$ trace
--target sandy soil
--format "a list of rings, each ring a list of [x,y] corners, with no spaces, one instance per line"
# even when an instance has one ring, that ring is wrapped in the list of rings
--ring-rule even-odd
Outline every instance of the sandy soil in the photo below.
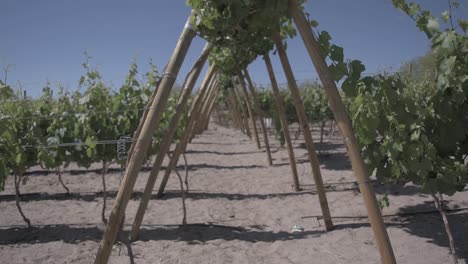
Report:
[[[268,167],[264,151],[258,150],[254,142],[236,130],[211,125],[210,129],[195,139],[188,149],[190,192],[187,199],[188,227],[180,227],[182,215],[179,184],[175,175],[170,179],[166,194],[160,200],[153,196],[146,214],[140,240],[131,244],[131,249],[119,243],[114,247],[110,263],[130,263],[130,255],[136,263],[356,263],[380,263],[375,240],[366,217],[366,212],[343,146],[338,138],[323,145],[325,155],[321,156],[323,178],[327,186],[327,196],[336,229],[330,232],[324,231],[320,210],[303,144],[300,139],[294,143],[300,179],[304,191],[294,193],[286,149],[279,148],[277,140],[273,140],[274,166]],[[15,207],[12,176],[8,179],[5,192],[0,193],[0,263],[16,264],[35,263],[92,263],[102,234],[103,226],[100,219],[102,199],[100,174],[71,167],[63,176],[72,193],[71,197],[67,197],[54,174],[37,171],[29,175],[30,181],[22,187],[24,210],[35,227],[27,229]],[[399,188],[376,185],[378,196],[389,193],[390,207],[384,209],[385,219],[398,263],[450,263],[448,243],[439,215],[435,213],[431,198],[410,185]],[[466,263],[468,256],[468,209],[450,213],[449,219],[454,235],[461,263]],[[149,171],[143,171],[137,182],[134,195],[127,209],[127,230],[132,221]],[[112,208],[121,173],[115,168],[106,176],[110,197],[108,211]],[[449,208],[468,208],[468,190],[449,198]],[[295,233],[290,230],[296,225],[303,227],[305,231]],[[182,165],[179,170],[183,176],[184,170]]]

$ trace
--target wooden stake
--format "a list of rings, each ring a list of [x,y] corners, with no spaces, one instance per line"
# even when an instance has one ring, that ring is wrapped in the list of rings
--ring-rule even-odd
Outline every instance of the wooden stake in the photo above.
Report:
[[[323,142],[324,128],[326,123],[325,119],[323,119],[321,120],[320,131],[320,141],[319,150],[319,154],[320,156],[323,146]]]
[[[206,114],[207,109],[209,105],[209,102],[211,102],[211,98],[213,94],[215,86],[216,80],[213,80],[209,87],[209,91],[208,91],[206,96],[203,100],[203,104],[199,114],[197,116],[191,128],[190,129],[189,139],[188,143],[191,143],[195,135],[201,133],[202,127],[201,122],[202,124],[202,120]],[[185,150],[186,149],[182,150],[185,151]]]
[[[190,138],[191,140],[193,139],[195,135],[202,133],[203,129],[203,125],[205,121],[209,106],[211,103],[214,91],[214,87],[211,87],[209,94],[206,98],[205,100],[201,111],[194,123],[194,128],[192,129]]]
[[[315,38],[308,22],[304,14],[300,8],[296,0],[288,0],[289,13],[293,19],[302,38],[311,59],[317,71],[323,85],[325,89],[330,106],[334,114],[337,125],[344,138],[347,149],[356,178],[367,209],[369,218],[378,246],[383,263],[388,264],[392,264],[396,262],[392,247],[383,221],[381,212],[376,199],[374,191],[369,179],[369,173],[365,165],[361,155],[361,149],[353,133],[351,121],[347,113],[331,73],[321,53],[320,47]]]
[[[207,113],[209,109],[212,99],[216,90],[216,86],[215,82],[213,82],[207,95],[205,99],[204,98],[204,103],[199,114],[195,120],[194,123],[193,127],[190,132],[190,143],[196,134],[200,134],[203,130],[204,122],[208,113]]]
[[[245,126],[244,120],[240,111],[239,110],[239,106],[237,103],[234,92],[233,93],[232,89],[228,89],[229,97],[228,99],[230,99],[232,107],[237,117],[238,123],[240,124],[241,130],[245,134],[249,137],[250,137],[246,127]]]
[[[244,129],[243,124],[241,123],[234,106],[233,107],[232,98],[228,95],[231,98],[226,98],[226,103],[231,114],[233,121],[234,125],[236,128],[241,130],[241,132],[245,134],[246,133]]]
[[[153,92],[150,99],[147,102],[142,116],[140,117],[139,124],[133,136],[133,140],[129,150],[127,156],[126,164],[128,164],[132,156],[137,140],[139,137],[143,126],[150,108],[153,101],[156,96],[159,85],[161,80],[159,80],[156,84],[156,88]],[[166,71],[167,66],[166,65],[163,72],[167,72]]]
[[[250,98],[249,98],[245,83],[243,79],[242,80],[242,75],[240,71],[237,74],[237,75],[241,89],[242,92],[246,103],[246,105],[250,119],[252,123],[254,137],[257,145],[258,149],[261,149],[261,145],[259,139],[257,127],[256,122],[256,117],[252,109],[251,102]]]
[[[211,105],[214,103],[216,94],[218,90],[216,86],[217,84],[213,83],[213,87],[211,87],[211,90],[209,95],[206,100],[201,113],[200,114],[199,118],[195,121],[195,126],[192,131],[191,140],[195,135],[196,134],[200,134],[204,131],[205,127],[205,124],[209,118]]]
[[[167,184],[171,171],[177,166],[178,160],[180,156],[185,150],[188,143],[194,127],[196,119],[200,116],[202,106],[209,95],[211,91],[211,87],[214,87],[215,77],[213,77],[209,85],[201,90],[198,97],[194,99],[192,106],[192,110],[190,113],[187,124],[178,143],[177,143],[170,160],[165,171],[165,173],[159,187],[157,195],[159,197],[161,197]]]
[[[264,143],[266,148],[267,155],[267,159],[270,166],[274,165],[273,164],[270,148],[268,137],[268,132],[265,125],[264,119],[264,115],[262,109],[260,108],[255,88],[251,79],[249,73],[247,69],[244,69],[244,77],[241,72],[241,76],[246,78],[248,85],[249,89],[253,99],[253,103],[258,117],[260,119],[260,123],[262,130],[264,139]]]
[[[210,119],[214,109],[215,109],[215,105],[217,104],[217,100],[220,93],[220,92],[219,88],[217,88],[213,96],[212,101],[209,107],[207,116],[206,117],[204,126],[203,131],[204,131],[208,130],[209,124]]]
[[[204,131],[208,130],[210,117],[211,117],[214,107],[216,104],[216,102],[220,92],[221,91],[217,90],[214,95],[211,103],[207,113],[208,113],[206,117],[204,122],[203,131]]]
[[[246,111],[243,104],[240,96],[238,93],[237,89],[234,87],[233,88],[231,91],[231,92],[234,96],[233,97],[234,102],[235,100],[235,105],[239,107],[239,114],[241,118],[242,123],[243,123],[246,130],[247,135],[251,140],[252,138],[252,134],[250,128]]]
[[[119,229],[121,221],[125,213],[126,208],[135,184],[137,177],[151,142],[153,133],[159,124],[160,118],[165,108],[171,90],[192,40],[195,36],[195,32],[191,28],[188,21],[185,27],[178,42],[175,50],[167,67],[167,72],[164,73],[155,98],[152,103],[141,131],[140,135],[136,144],[121,184],[115,201],[109,219],[96,255],[95,264],[105,264],[107,263]]]
[[[169,150],[180,119],[187,105],[188,100],[190,97],[197,80],[211,50],[211,45],[207,44],[199,58],[195,63],[186,78],[176,106],[175,112],[159,148],[158,154],[154,163],[150,174],[148,178],[147,183],[132,226],[132,230],[130,234],[130,240],[133,241],[137,239],[141,224],[146,210],[158,175],[165,156]],[[202,83],[202,87],[211,80],[214,73],[214,68],[210,67]]]
[[[295,106],[299,121],[303,134],[308,153],[309,159],[311,164],[313,177],[315,182],[323,217],[324,217],[325,226],[327,231],[333,229],[333,227],[325,191],[321,174],[319,161],[315,149],[309,126],[307,121],[303,104],[295,78],[293,73],[280,35],[277,31],[273,35],[273,40],[277,48],[278,52],[288,83]]]
[[[266,66],[270,79],[272,87],[273,92],[275,97],[277,108],[282,128],[282,131],[286,142],[290,164],[291,167],[294,186],[295,191],[297,192],[301,190],[299,181],[298,177],[297,168],[295,157],[291,140],[289,132],[289,128],[285,111],[284,105],[278,86],[269,55],[267,53],[264,57]]]

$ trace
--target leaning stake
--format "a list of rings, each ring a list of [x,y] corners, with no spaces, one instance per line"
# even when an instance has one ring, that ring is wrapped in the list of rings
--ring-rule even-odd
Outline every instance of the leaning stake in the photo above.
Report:
[[[320,47],[315,38],[308,22],[304,14],[300,9],[296,0],[288,0],[289,12],[295,23],[300,33],[307,50],[321,80],[326,92],[330,106],[334,114],[337,125],[344,138],[348,153],[363,198],[367,209],[370,222],[376,239],[383,263],[388,264],[392,264],[396,262],[392,247],[383,221],[381,212],[376,199],[374,191],[369,179],[369,173],[362,158],[359,145],[353,133],[351,121],[346,111],[331,73],[320,51]]]
[[[126,171],[121,183],[118,193],[105,230],[96,255],[95,264],[106,264],[111,253],[112,247],[116,239],[117,233],[127,205],[134,187],[137,177],[151,142],[152,135],[159,123],[162,114],[165,108],[171,90],[192,40],[195,36],[195,32],[192,28],[188,20],[175,49],[175,50],[167,66],[167,70],[163,75],[161,82],[156,95],[149,110],[137,142],[136,143]]]
[[[217,90],[213,96],[212,101],[208,109],[206,117],[204,120],[203,131],[206,131],[208,129],[209,125],[209,121],[215,105],[220,92],[220,90]]]
[[[204,104],[201,111],[197,116],[190,133],[190,143],[196,134],[198,134],[202,133],[204,125],[204,121],[206,120],[210,106],[217,89],[217,82],[213,82],[210,89],[208,94],[205,100],[204,99]],[[186,145],[183,149],[183,153],[185,151]]]
[[[274,73],[270,58],[267,53],[264,57],[266,66],[270,79],[272,87],[273,92],[275,97],[277,108],[286,144],[288,149],[288,153],[292,174],[294,186],[295,191],[300,191],[300,185],[298,177],[297,168],[295,157],[291,140],[289,132],[289,127],[287,121],[287,117],[286,117],[284,105],[282,99]]]
[[[179,157],[183,151],[184,152],[190,138],[193,127],[196,120],[199,117],[201,109],[207,96],[210,92],[209,89],[215,82],[215,76],[213,76],[207,86],[201,88],[200,92],[193,102],[192,105],[192,109],[189,115],[188,121],[186,126],[179,141],[176,145],[169,163],[166,168],[165,172],[158,189],[157,196],[161,197],[163,193],[170,175],[172,169],[176,167],[178,162]]]
[[[136,239],[146,210],[158,175],[165,156],[169,149],[175,132],[181,116],[185,109],[189,98],[209,54],[211,47],[208,43],[199,58],[195,63],[188,75],[184,83],[183,89],[176,106],[175,113],[170,122],[169,127],[165,133],[165,135],[159,148],[158,154],[154,163],[150,174],[136,215],[132,226],[132,230],[130,236],[130,240],[132,241]],[[212,66],[207,73],[203,83],[208,82],[211,78],[214,72]]]
[[[329,209],[322,177],[321,174],[319,161],[316,153],[309,126],[306,119],[305,110],[300,95],[299,90],[288,59],[282,40],[279,33],[275,32],[273,35],[273,40],[277,48],[278,52],[288,83],[291,94],[294,101],[297,114],[304,138],[307,149],[310,162],[319,200],[320,205],[325,224],[326,230],[332,230],[333,226]]]
[[[259,139],[258,132],[256,124],[256,117],[252,109],[251,105],[251,101],[248,95],[248,94],[244,80],[243,79],[240,70],[237,74],[237,75],[241,89],[241,90],[243,94],[250,119],[252,123],[253,131],[255,139],[258,149],[261,149],[261,147]]]
[[[237,90],[236,87],[233,87],[230,91],[232,92],[233,96],[234,103],[239,107],[239,112],[241,119],[242,123],[243,123],[246,130],[247,135],[251,140],[252,138],[252,132],[251,132],[248,120],[248,114],[243,105],[242,102],[240,95],[239,95]]]
[[[241,76],[246,78],[248,85],[250,93],[252,96],[255,109],[260,121],[259,120],[262,129],[264,140],[265,147],[266,149],[268,162],[270,166],[273,165],[271,153],[269,143],[268,136],[268,132],[266,129],[263,112],[259,105],[259,103],[255,89],[255,88],[248,72],[246,68],[244,71],[244,76]]]

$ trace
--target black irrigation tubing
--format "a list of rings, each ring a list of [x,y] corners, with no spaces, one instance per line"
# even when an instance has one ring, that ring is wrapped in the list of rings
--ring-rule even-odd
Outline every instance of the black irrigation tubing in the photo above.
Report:
[[[420,215],[433,214],[437,214],[440,212],[437,210],[429,210],[425,211],[422,211],[410,212],[391,214],[384,214],[381,216],[386,217],[398,217],[413,216]],[[361,215],[359,216],[332,216],[332,219],[366,219],[368,218],[367,214],[366,216]],[[444,211],[450,213],[454,213],[468,210],[468,207],[462,207],[460,208],[444,209]],[[300,218],[302,219],[315,218],[319,219],[323,219],[323,215],[313,215],[309,216],[304,216]]]

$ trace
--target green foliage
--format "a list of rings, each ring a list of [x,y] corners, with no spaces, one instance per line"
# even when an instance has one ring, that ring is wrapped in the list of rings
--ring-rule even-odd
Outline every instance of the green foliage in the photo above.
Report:
[[[236,42],[237,46],[248,45],[265,36],[270,38],[274,31],[280,31],[280,19],[287,16],[287,2],[280,0],[263,1],[259,0],[237,0],[233,1],[217,0],[188,0],[187,3],[194,10],[194,14],[192,18],[192,23],[204,38],[215,46],[226,46],[226,43]]]
[[[234,1],[216,0],[188,0],[187,4],[192,7],[193,11],[191,22],[199,33],[203,37],[214,46],[209,59],[210,63],[216,65],[219,71],[228,74],[232,74],[247,67],[258,55],[264,55],[274,47],[273,43],[271,39],[273,32],[280,32],[283,38],[291,37],[296,35],[296,31],[291,20],[287,15],[287,1],[279,0],[272,0],[268,1],[258,0],[238,0]]]
[[[38,122],[27,122],[34,114],[34,109],[29,101],[23,100],[18,100],[14,95],[1,102],[0,109],[0,186],[2,190],[6,176],[11,172],[17,175],[21,175],[31,166],[36,165],[37,155],[37,149],[30,149],[26,146],[39,144],[38,137],[40,134],[40,128]]]
[[[317,83],[313,83],[311,84],[307,84],[301,87],[301,96],[306,112],[306,116],[309,122],[313,123],[318,122],[329,120],[333,118],[324,89]]]
[[[412,182],[420,186],[427,192],[451,195],[464,188],[468,180],[468,170],[465,159],[468,154],[468,78],[468,40],[466,36],[451,28],[441,30],[437,21],[428,11],[422,11],[418,5],[413,3],[408,4],[404,1],[394,0],[395,5],[413,18],[420,29],[426,33],[432,43],[431,50],[437,74],[431,78],[410,79],[400,75],[391,76],[359,77],[364,68],[359,62],[349,63],[347,78],[343,84],[343,89],[351,103],[350,111],[356,135],[363,148],[363,154],[370,169],[375,171],[377,176],[381,181],[399,183]]]
[[[9,86],[2,86],[2,91],[0,99],[0,191],[3,190],[6,177],[12,173],[19,175],[23,174],[30,166],[40,165],[45,168],[57,169],[73,162],[83,167],[88,167],[93,163],[104,161],[108,164],[115,161],[122,162],[118,160],[115,142],[123,136],[128,136],[132,137],[138,126],[145,107],[159,79],[158,72],[152,63],[149,72],[145,74],[145,82],[138,81],[138,68],[136,64],[132,63],[125,81],[116,93],[101,81],[100,73],[90,67],[90,57],[86,54],[86,63],[83,64],[85,75],[81,77],[79,83],[83,92],[68,93],[61,86],[55,98],[49,83],[44,88],[40,98],[33,100],[25,100],[17,96]],[[146,158],[156,153],[167,128],[176,106],[178,94],[173,93],[170,99],[159,126],[153,137],[153,144]],[[187,119],[187,112],[185,112],[179,125],[174,140],[178,139]]]
[[[263,89],[257,92],[257,96],[259,101],[259,105],[265,116],[271,118],[272,120],[276,135],[280,142],[281,146],[284,146],[285,140],[282,130],[281,120],[280,119],[276,104],[276,100],[272,91],[268,89]]]
[[[316,83],[307,83],[299,87],[306,112],[306,116],[309,122],[313,123],[328,120],[332,118],[332,113],[330,108],[324,91],[320,85]],[[278,112],[277,111],[276,101],[272,91],[268,89],[263,89],[257,92],[259,101],[260,107],[265,114],[265,116],[272,118],[276,133],[280,141],[281,145],[284,145],[284,137],[282,132],[282,128]],[[281,96],[284,104],[286,117],[288,124],[298,123],[298,119],[295,106],[294,101],[289,90],[285,89],[281,91]]]
[[[14,91],[10,86],[5,84],[0,80],[0,100],[6,100],[11,98],[14,97]]]

